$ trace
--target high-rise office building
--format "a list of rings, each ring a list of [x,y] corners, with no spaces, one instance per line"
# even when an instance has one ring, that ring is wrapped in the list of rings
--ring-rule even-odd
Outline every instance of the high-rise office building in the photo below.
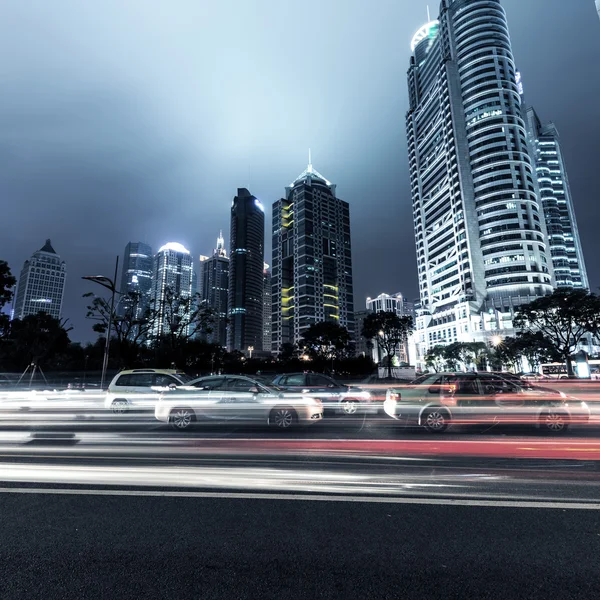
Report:
[[[121,295],[118,307],[119,314],[123,315],[131,308],[135,308],[135,318],[139,318],[149,306],[152,284],[153,256],[151,247],[147,244],[140,242],[129,242],[125,248],[122,265],[120,289]],[[135,307],[127,306],[135,301]],[[137,298],[127,295],[134,294]]]
[[[558,131],[553,123],[542,124],[535,110],[531,107],[527,107],[526,118],[531,154],[535,161],[539,197],[542,205],[548,236],[548,240],[556,284],[557,287],[589,288],[587,275],[576,220],[573,202],[564,159],[561,149]]]
[[[225,347],[227,343],[227,319],[229,275],[229,259],[226,254],[222,232],[217,239],[217,245],[211,256],[200,256],[200,271],[198,283],[198,292],[201,305],[215,310],[215,320],[212,333],[207,335],[207,340]]]
[[[516,306],[553,291],[553,275],[544,217],[536,192],[536,174],[528,146],[520,93],[505,14],[499,0],[442,0],[439,19],[424,26],[413,36],[408,74],[409,108],[406,119],[409,151],[409,167],[416,240],[421,309],[417,318],[417,358],[422,363],[423,353],[433,345],[453,341],[484,340],[506,326],[512,328],[512,315]]]
[[[600,0],[596,0],[596,8],[599,18],[600,16]]]
[[[184,246],[178,243],[167,243],[159,249],[153,260],[153,272],[151,294],[151,304],[155,312],[156,318],[153,328],[152,335],[157,338],[167,333],[170,326],[176,323],[184,323],[190,319],[190,303],[192,296],[192,289],[193,267],[191,254]]]
[[[228,325],[227,346],[229,351],[234,350],[251,353],[262,351],[263,321],[263,281],[264,259],[264,208],[260,201],[245,188],[240,188],[233,200],[231,211],[230,261],[229,266]]]
[[[304,332],[315,323],[323,321],[333,321],[346,328],[354,336],[354,309],[349,204],[336,196],[336,187],[313,168],[309,156],[309,164],[306,170],[286,188],[286,196],[273,204],[273,258],[272,271],[273,293],[272,329],[273,351],[278,353],[283,343],[299,343]]]
[[[409,316],[414,318],[414,303],[408,300],[400,293],[391,295],[383,293],[375,298],[368,297],[366,303],[367,310],[371,312],[393,312],[400,316]]]
[[[60,320],[66,277],[66,266],[52,246],[51,242],[48,238],[42,248],[33,254],[31,258],[25,261],[18,281],[13,310],[13,318],[21,319],[27,316],[43,312],[55,318]]]
[[[355,338],[354,337],[355,344],[355,352],[356,356],[373,356],[372,342],[370,345],[369,340],[362,335],[363,324],[366,318],[372,312],[369,310],[362,310],[354,312]]]
[[[262,349],[264,353],[272,353],[272,329],[271,325],[272,321],[272,278],[269,265],[265,263],[264,267],[263,292],[263,342]]]

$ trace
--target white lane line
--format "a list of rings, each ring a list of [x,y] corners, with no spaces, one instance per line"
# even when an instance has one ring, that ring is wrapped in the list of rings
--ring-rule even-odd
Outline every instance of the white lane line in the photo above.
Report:
[[[37,488],[0,488],[0,493],[19,494],[76,495],[113,496],[195,498],[272,500],[369,503],[425,505],[460,506],[502,508],[536,508],[560,510],[600,510],[600,503],[515,500],[490,500],[439,498],[354,496],[346,495],[292,494],[238,492],[215,492],[156,490],[116,490],[94,489],[73,489],[61,488],[57,489]]]

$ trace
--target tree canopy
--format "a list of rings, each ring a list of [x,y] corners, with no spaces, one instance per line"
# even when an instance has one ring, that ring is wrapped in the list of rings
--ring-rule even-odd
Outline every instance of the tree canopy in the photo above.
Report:
[[[392,311],[383,311],[369,314],[364,320],[362,334],[368,340],[376,339],[379,346],[385,352],[387,359],[388,377],[391,378],[392,374],[392,359],[395,356],[400,345],[406,343],[410,334],[412,333],[413,324],[412,317],[408,316],[400,316],[396,313]]]

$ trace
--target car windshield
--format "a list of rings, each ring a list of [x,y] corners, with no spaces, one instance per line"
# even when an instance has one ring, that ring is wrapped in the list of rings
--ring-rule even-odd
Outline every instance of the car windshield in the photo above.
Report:
[[[181,380],[184,385],[186,385],[195,379],[185,373],[176,373],[176,377],[180,380]]]

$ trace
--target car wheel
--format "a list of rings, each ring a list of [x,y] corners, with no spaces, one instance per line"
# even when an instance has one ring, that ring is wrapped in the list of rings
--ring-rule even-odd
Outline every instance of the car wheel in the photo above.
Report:
[[[297,415],[294,409],[287,407],[276,407],[270,412],[268,424],[277,429],[291,429],[297,422]]]
[[[450,423],[450,415],[446,410],[439,408],[432,408],[424,412],[421,419],[421,422],[428,431],[434,433],[442,433],[447,429]]]
[[[347,416],[352,416],[358,413],[360,403],[358,400],[352,399],[345,399],[341,401],[340,406],[342,413]]]
[[[188,429],[192,426],[196,419],[195,414],[192,410],[188,408],[183,407],[181,408],[177,408],[172,410],[169,417],[169,421],[173,428],[180,431]]]
[[[540,416],[540,425],[543,431],[557,435],[564,433],[569,429],[569,420],[568,415],[561,411],[547,411]]]
[[[111,409],[114,414],[123,414],[129,411],[129,405],[127,401],[123,399],[118,399],[113,401],[111,405]]]

